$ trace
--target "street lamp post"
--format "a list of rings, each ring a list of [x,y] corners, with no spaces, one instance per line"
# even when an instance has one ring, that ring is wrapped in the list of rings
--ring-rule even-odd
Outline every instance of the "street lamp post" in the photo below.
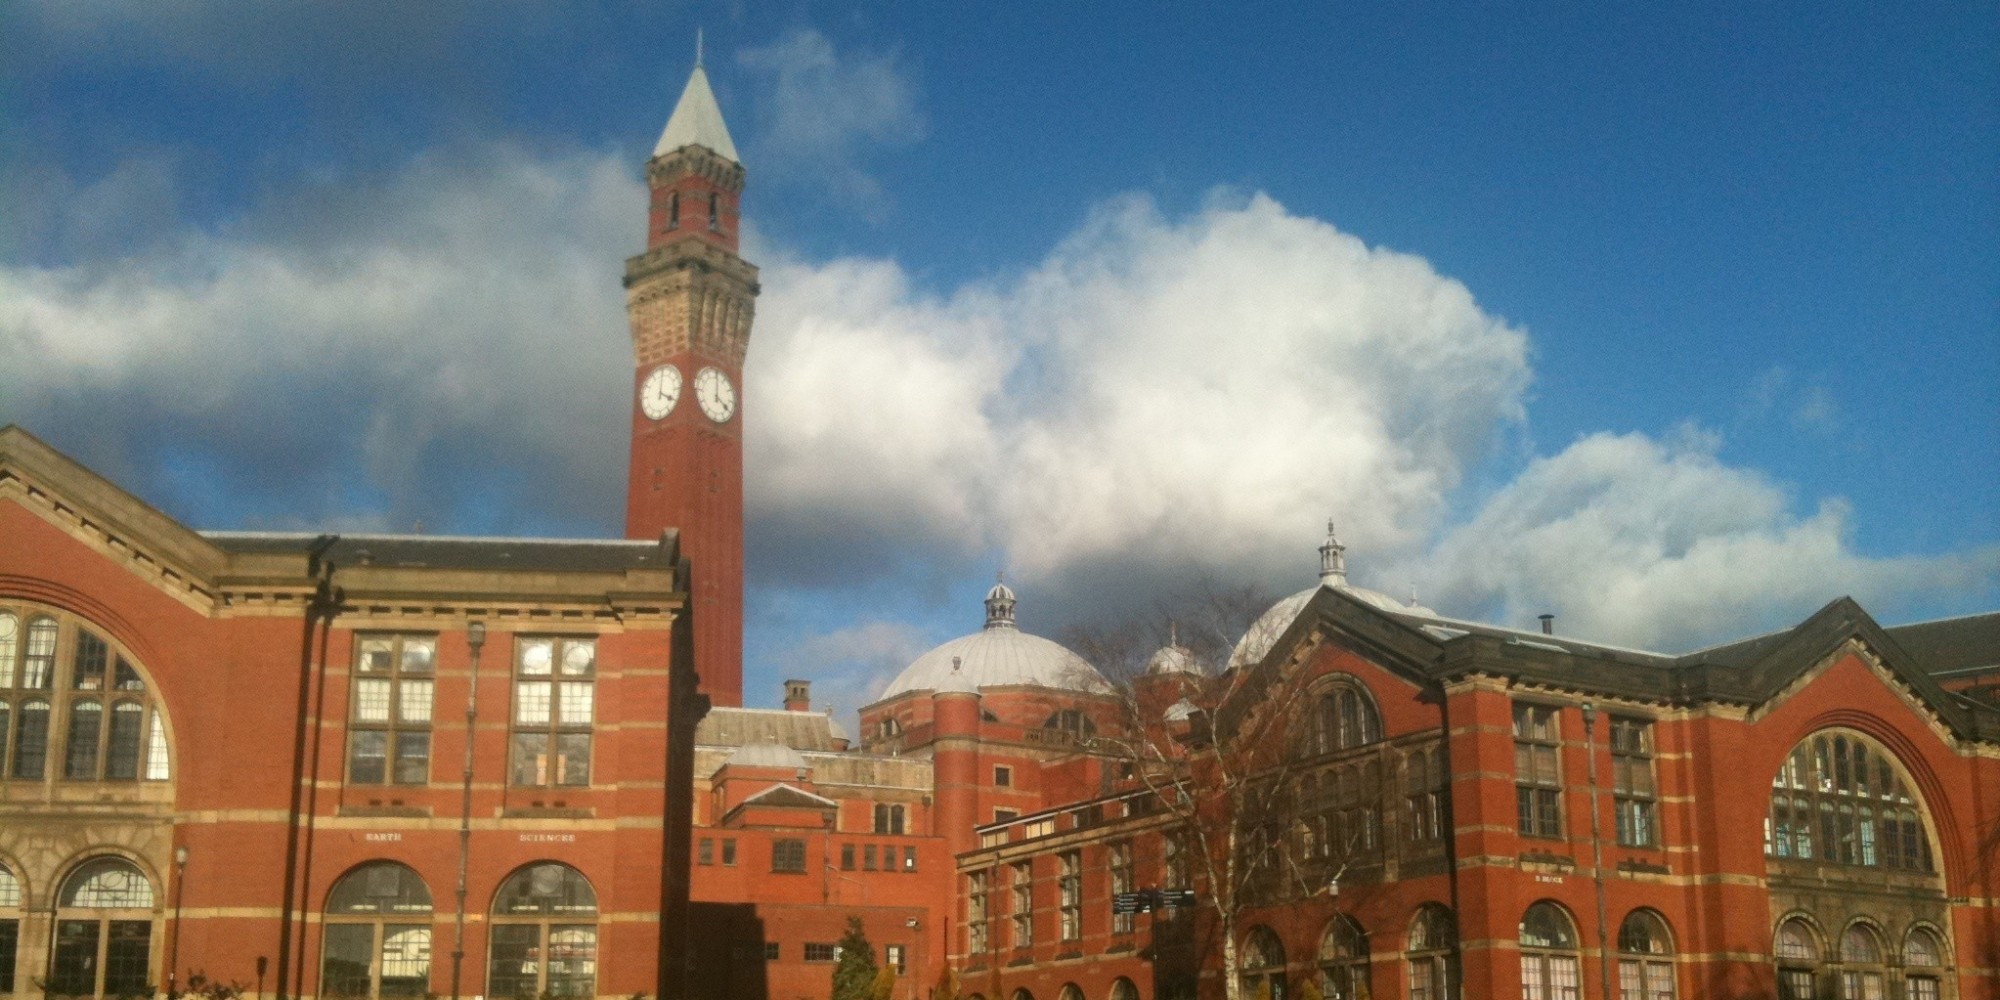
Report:
[[[471,832],[472,790],[474,771],[474,749],[479,661],[485,638],[485,624],[479,620],[467,624],[466,638],[470,653],[463,767],[462,800],[456,896],[455,937],[452,955],[451,1000],[460,1000]]]
[[[189,850],[184,844],[175,848],[173,856],[175,868],[173,929],[168,958],[168,997],[177,996],[178,949],[182,933],[182,905],[184,894],[185,871],[189,860]]]

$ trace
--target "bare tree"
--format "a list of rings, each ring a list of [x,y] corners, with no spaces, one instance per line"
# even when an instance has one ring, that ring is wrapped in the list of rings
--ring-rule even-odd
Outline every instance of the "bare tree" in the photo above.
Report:
[[[1243,946],[1249,916],[1258,909],[1328,892],[1379,845],[1379,814],[1358,812],[1354,822],[1328,824],[1309,748],[1322,724],[1304,672],[1259,664],[1223,671],[1235,643],[1272,602],[1253,590],[1200,586],[1185,600],[1159,610],[1151,620],[1066,632],[1064,642],[1112,677],[1123,720],[1091,739],[1086,751],[1120,761],[1120,770],[1170,817],[1164,831],[1167,888],[1196,890],[1198,903],[1212,918],[1202,950],[1218,960],[1229,1000],[1239,1000],[1261,989]],[[1179,649],[1165,656],[1164,669],[1146,669],[1169,642]],[[1199,672],[1179,670],[1183,657],[1204,665]]]

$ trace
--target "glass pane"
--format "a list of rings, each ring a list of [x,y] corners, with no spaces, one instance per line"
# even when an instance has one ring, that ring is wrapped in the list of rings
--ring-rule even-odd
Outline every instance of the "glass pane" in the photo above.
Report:
[[[519,870],[504,883],[496,897],[495,910],[497,914],[518,915],[543,914],[595,914],[597,905],[593,889],[580,873],[564,864],[546,863]]]
[[[585,676],[591,674],[594,668],[594,641],[585,640],[565,641],[562,664],[562,674],[570,676]]]
[[[16,957],[18,949],[19,921],[12,919],[0,919],[0,990],[12,991],[12,987],[15,977]]]
[[[21,688],[33,690],[46,690],[51,689],[58,627],[54,619],[40,618],[31,622],[28,628],[28,637]]]
[[[0,701],[0,766],[4,766],[7,756],[7,749],[12,733],[12,727],[11,707],[6,701]]]
[[[135,780],[139,773],[142,728],[144,719],[144,708],[136,702],[121,702],[113,707],[104,776],[113,780]]]
[[[593,717],[593,685],[587,682],[566,682],[561,684],[559,722],[564,726],[579,725],[589,725]]]
[[[148,996],[151,921],[108,921],[108,936],[105,960],[104,993],[109,997]]]
[[[91,780],[97,778],[98,743],[102,725],[103,709],[100,703],[93,701],[78,701],[71,704],[64,777],[71,780]]]
[[[152,714],[150,732],[147,749],[146,780],[166,780],[170,777],[167,742],[160,713],[156,710]]]
[[[51,992],[58,995],[91,996],[97,993],[97,957],[101,924],[95,920],[63,920],[58,922],[54,958],[48,985]]]
[[[19,625],[18,618],[10,612],[0,611],[0,690],[13,688],[16,653],[19,642]]]
[[[354,719],[359,722],[387,723],[390,719],[390,703],[392,682],[385,678],[361,678],[356,681],[355,694]]]
[[[429,680],[405,679],[401,681],[398,711],[401,721],[407,723],[429,723],[432,717],[433,682]]]
[[[517,684],[515,722],[526,725],[547,725],[551,718],[552,683],[544,681],[522,681]]]
[[[593,996],[597,950],[597,929],[593,926],[559,925],[552,928],[549,934],[547,992],[556,997],[572,998]]]
[[[396,734],[395,747],[395,781],[400,784],[423,784],[429,780],[429,764],[430,734],[426,732],[403,732]]]
[[[358,662],[358,670],[363,673],[372,674],[390,674],[393,670],[393,640],[385,637],[365,638],[361,641]]]
[[[431,927],[424,925],[384,925],[381,962],[380,997],[422,997],[428,992],[431,951]]]
[[[116,660],[115,681],[115,689],[123,691],[143,691],[146,686],[136,670],[121,656]]]
[[[543,639],[522,640],[520,648],[519,673],[525,676],[549,676],[552,672],[554,649],[553,640]]]
[[[107,646],[101,638],[87,631],[78,629],[72,675],[72,688],[78,690],[103,690],[106,680],[105,675],[109,657]]]
[[[388,733],[381,731],[357,731],[350,732],[349,781],[359,784],[380,784],[386,782],[387,746]]]
[[[579,786],[589,785],[590,780],[590,749],[591,737],[587,734],[566,734],[557,735],[558,769],[555,782],[562,785]]]
[[[342,878],[330,892],[327,908],[329,914],[404,913],[430,912],[432,905],[430,893],[420,877],[403,865],[391,862],[376,862],[356,869]]]
[[[367,997],[370,992],[370,972],[375,926],[371,924],[328,924],[325,933],[325,954],[323,959],[321,993],[329,997]]]
[[[431,638],[405,638],[403,642],[402,668],[405,673],[429,673],[433,668],[436,640]]]
[[[13,776],[18,779],[41,780],[45,775],[50,706],[46,701],[34,700],[21,704],[18,709],[14,740],[14,755]]]
[[[491,927],[488,995],[501,1000],[508,998],[533,998],[539,996],[538,975],[541,967],[540,944],[541,926],[534,924],[515,924],[499,923]]]
[[[0,908],[9,909],[19,908],[21,902],[19,881],[12,871],[4,866],[0,866]],[[7,981],[0,978],[0,987],[6,987]]]
[[[549,784],[549,753],[551,736],[544,733],[515,733],[512,738],[512,783],[518,786],[542,786]]]
[[[115,858],[101,858],[84,864],[67,882],[62,895],[62,906],[76,908],[150,908],[153,904],[152,888],[145,876],[129,862]]]

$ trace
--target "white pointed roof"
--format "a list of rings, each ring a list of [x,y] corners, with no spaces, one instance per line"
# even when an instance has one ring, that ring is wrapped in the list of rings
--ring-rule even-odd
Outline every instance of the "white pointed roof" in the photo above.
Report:
[[[732,161],[741,162],[702,66],[698,62],[653,152],[653,156],[660,156],[688,145],[701,145]]]

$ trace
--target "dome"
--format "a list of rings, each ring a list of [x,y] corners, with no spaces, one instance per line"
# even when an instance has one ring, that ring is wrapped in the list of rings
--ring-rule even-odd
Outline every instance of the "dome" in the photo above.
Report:
[[[1199,708],[1186,698],[1183,698],[1167,708],[1163,714],[1163,719],[1168,722],[1180,722],[1187,721],[1199,712]]]
[[[802,755],[794,749],[774,742],[761,741],[746,744],[736,749],[727,759],[726,766],[736,766],[789,769],[803,769],[808,766]]]
[[[987,617],[983,630],[947,642],[921,655],[895,678],[881,696],[885,700],[910,691],[964,691],[996,686],[1022,685],[1088,692],[1104,692],[1110,689],[1103,676],[1075,653],[1047,639],[1021,632],[1014,624],[1015,594],[1003,583],[997,583],[985,598]]]
[[[1146,668],[1146,675],[1186,674],[1199,676],[1205,675],[1206,671],[1190,649],[1179,644],[1177,638],[1177,629],[1171,625],[1169,643],[1157,651],[1149,658]]]
[[[832,708],[828,708],[825,713],[827,721],[827,726],[830,739],[838,741],[851,741],[850,735],[842,724],[836,719]]]
[[[1320,583],[1277,602],[1254,622],[1232,650],[1226,669],[1233,670],[1261,662],[1309,602],[1322,589],[1336,590],[1383,611],[1436,617],[1435,611],[1416,603],[1414,592],[1407,604],[1378,591],[1354,586],[1347,582],[1343,546],[1337,540],[1333,524],[1329,521],[1327,538],[1320,548],[1321,558]]]

